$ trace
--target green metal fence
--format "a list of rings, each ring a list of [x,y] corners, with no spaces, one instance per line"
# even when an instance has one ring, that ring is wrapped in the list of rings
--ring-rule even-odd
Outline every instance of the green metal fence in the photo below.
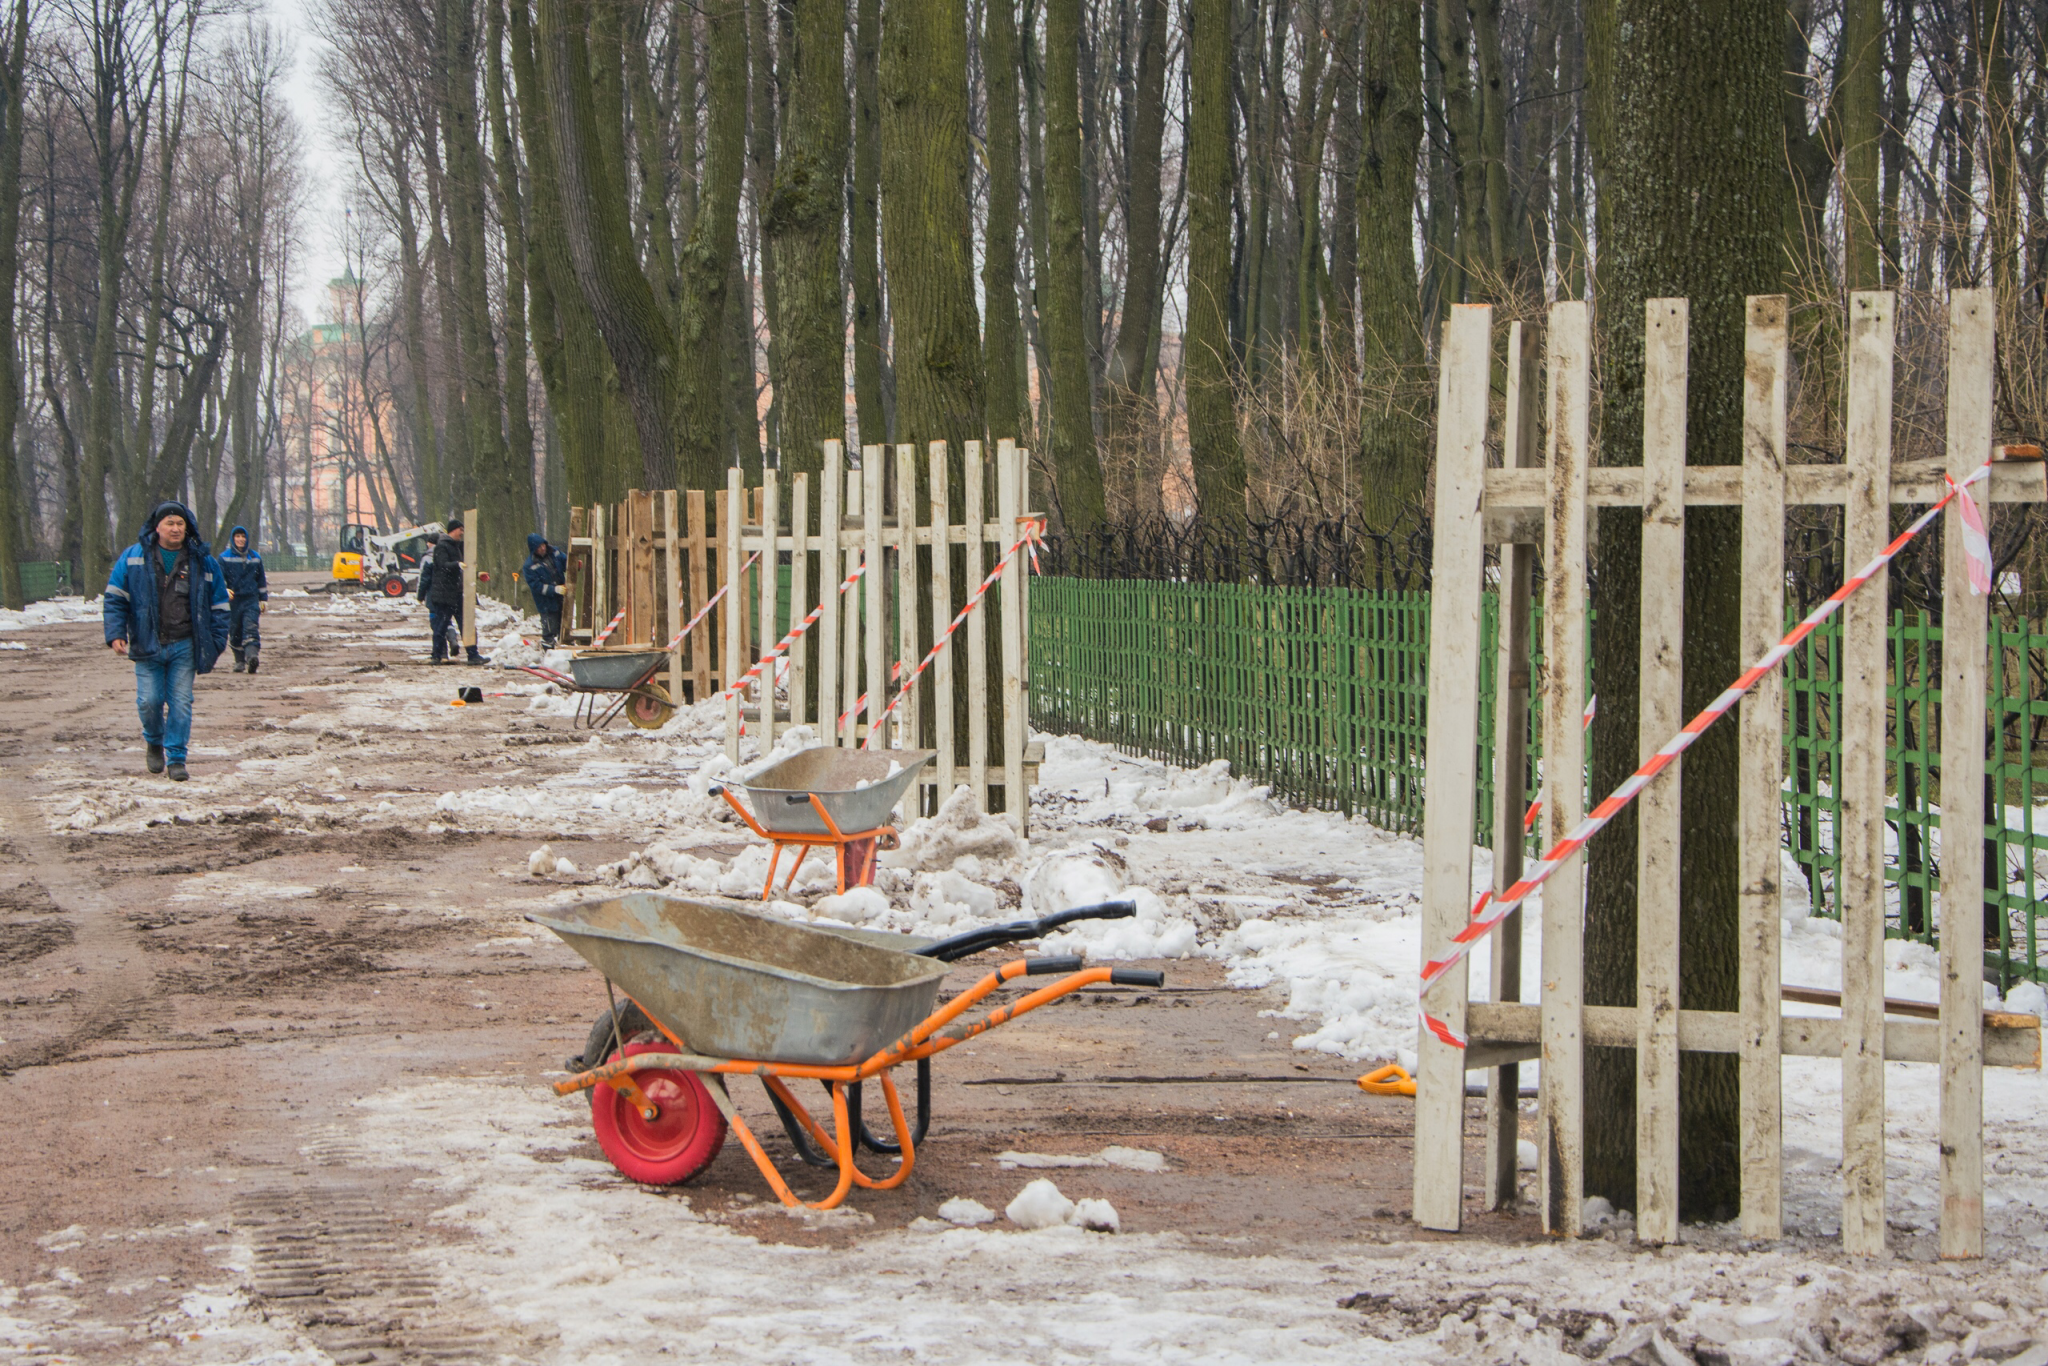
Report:
[[[1277,798],[1362,815],[1387,829],[1419,831],[1426,770],[1428,594],[1045,578],[1034,581],[1030,615],[1032,720],[1040,729],[1086,736],[1187,767],[1227,758],[1234,773],[1270,784]],[[2048,978],[2038,952],[2038,906],[2048,886],[2048,623],[1994,624],[1989,723],[1999,740],[1986,794],[1987,971],[2003,986],[2021,976]],[[1899,614],[1890,627],[1888,933],[1932,942],[1940,854],[1938,798],[1939,627]],[[1836,914],[1839,743],[1834,728],[1841,693],[1839,631],[1833,622],[1814,633],[1788,663],[1784,829],[1786,846],[1806,874],[1815,913]],[[1479,775],[1474,811],[1475,840],[1490,843],[1497,603],[1490,594],[1483,603]],[[1540,719],[1534,707],[1525,800],[1534,796]]]
[[[76,591],[71,582],[71,565],[64,561],[45,562],[18,562],[25,602],[34,602],[72,593]]]

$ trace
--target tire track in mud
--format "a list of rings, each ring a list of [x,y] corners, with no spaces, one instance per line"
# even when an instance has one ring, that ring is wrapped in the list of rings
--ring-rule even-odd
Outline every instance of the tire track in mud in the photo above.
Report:
[[[269,1319],[289,1318],[338,1364],[414,1362],[426,1366],[532,1362],[539,1354],[468,1293],[443,1281],[431,1265],[432,1235],[422,1233],[431,1211],[393,1189],[391,1173],[372,1173],[373,1160],[343,1138],[317,1136],[300,1150],[306,1165],[293,1180],[250,1190],[235,1198],[234,1225],[255,1251],[249,1286]]]

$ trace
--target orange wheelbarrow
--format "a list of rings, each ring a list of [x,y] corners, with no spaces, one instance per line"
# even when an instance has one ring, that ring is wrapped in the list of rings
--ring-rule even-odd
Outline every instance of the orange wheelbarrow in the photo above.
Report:
[[[647,1184],[680,1184],[706,1168],[734,1132],[782,1204],[824,1210],[838,1206],[853,1186],[890,1190],[908,1178],[929,1123],[929,1060],[936,1054],[1085,987],[1100,983],[1157,988],[1165,981],[1159,971],[1085,966],[1078,956],[1020,958],[1004,963],[942,1006],[936,1000],[947,962],[1002,944],[1037,937],[1070,920],[1133,916],[1135,905],[1122,901],[976,930],[936,942],[879,932],[801,924],[729,906],[639,894],[528,919],[556,933],[627,995],[600,1015],[583,1055],[569,1060],[570,1076],[553,1087],[562,1096],[588,1089],[599,1145],[622,1174]],[[744,1074],[760,1078],[800,1159],[836,1170],[836,1186],[822,1201],[799,1200],[732,1103],[725,1078]],[[861,1086],[879,1080],[895,1138],[882,1140],[868,1130],[861,1112]],[[829,1127],[805,1108],[787,1083],[802,1078],[825,1083],[831,1107]],[[1009,982],[1046,975],[1057,979],[970,1020],[969,1014]],[[913,1130],[891,1072],[908,1062],[918,1065],[918,1123]],[[901,1159],[894,1171],[877,1178],[862,1171],[854,1160],[862,1147]]]
[[[818,745],[798,752],[743,781],[751,811],[724,785],[709,790],[725,799],[751,831],[775,845],[761,900],[769,900],[780,859],[788,847],[800,850],[784,884],[789,888],[812,847],[829,847],[838,850],[838,892],[843,895],[849,886],[867,886],[873,883],[878,850],[896,847],[897,832],[890,822],[895,808],[936,750],[855,750]]]

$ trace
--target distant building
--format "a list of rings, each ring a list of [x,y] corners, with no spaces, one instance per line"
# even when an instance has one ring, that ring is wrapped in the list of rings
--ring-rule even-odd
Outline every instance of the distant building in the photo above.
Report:
[[[287,491],[289,536],[310,541],[304,552],[318,557],[334,549],[343,524],[366,523],[394,531],[404,503],[379,451],[378,428],[388,444],[394,437],[389,387],[377,374],[381,358],[371,358],[372,382],[365,387],[364,332],[355,320],[362,308],[360,281],[346,267],[343,275],[328,281],[329,320],[314,325],[288,346],[282,386],[284,442],[292,475]]]

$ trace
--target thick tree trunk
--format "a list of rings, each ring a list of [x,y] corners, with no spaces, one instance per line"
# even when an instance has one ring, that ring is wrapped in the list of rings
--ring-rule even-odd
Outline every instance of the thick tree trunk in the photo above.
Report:
[[[1102,522],[1105,512],[1102,475],[1093,434],[1093,398],[1083,312],[1087,264],[1083,241],[1078,61],[1081,0],[1045,0],[1046,166],[1049,277],[1039,281],[1040,312],[1052,369],[1050,376],[1052,423],[1049,442],[1054,478],[1055,509],[1067,531],[1084,535]]]
[[[1781,10],[1768,0],[1736,0],[1704,10],[1683,0],[1616,0],[1611,156],[1603,187],[1611,201],[1602,250],[1603,402],[1602,463],[1640,464],[1644,300],[1655,297],[1689,297],[1692,323],[1687,402],[1687,463],[1724,466],[1741,462],[1745,297],[1774,290],[1781,265],[1782,221],[1777,210],[1781,147],[1764,132],[1778,126]],[[1708,731],[1686,756],[1682,777],[1681,1009],[1733,1010],[1737,991],[1736,748],[1731,727]],[[1601,517],[1595,596],[1594,687],[1601,703],[1592,742],[1592,792],[1609,793],[1637,764],[1640,518],[1619,508]],[[1686,517],[1683,694],[1686,715],[1704,705],[1739,672],[1739,529],[1734,509],[1689,508]],[[1740,1206],[1736,1056],[1688,1053],[1681,1056],[1681,1211],[1688,1220],[1727,1220]],[[1588,1005],[1632,1005],[1635,991],[1635,826],[1624,817],[1589,848],[1586,973]],[[1586,1193],[1634,1205],[1634,1059],[1628,1050],[1588,1049]]]
[[[20,267],[21,171],[24,142],[24,94],[27,74],[26,43],[29,20],[28,0],[17,0],[12,9],[10,41],[5,66],[0,72],[0,211],[0,606],[18,610],[23,606],[23,590],[18,565],[28,547],[26,507],[15,450],[17,420],[22,401],[22,385],[17,363],[15,312]]]
[[[1877,289],[1880,284],[1880,157],[1883,123],[1883,70],[1885,55],[1884,0],[1845,0],[1842,37],[1841,76],[1837,90],[1842,134],[1843,284],[1849,290]]]
[[[1419,0],[1394,0],[1369,6],[1365,25],[1363,139],[1358,171],[1358,311],[1360,323],[1364,412],[1354,483],[1368,525],[1384,530],[1418,502],[1428,475],[1426,431],[1416,400],[1427,384],[1421,304],[1414,252],[1414,188],[1422,131],[1422,15]]]
[[[1154,344],[1153,325],[1165,264],[1161,233],[1161,152],[1165,122],[1164,96],[1166,5],[1164,0],[1138,0],[1137,58],[1126,160],[1127,169],[1125,267],[1115,345],[1106,359],[1103,391],[1105,444],[1113,467],[1128,473],[1116,502],[1126,512],[1158,500],[1142,498],[1139,484],[1160,474],[1145,457],[1145,445],[1156,423],[1152,373],[1147,363]]]
[[[776,63],[767,22],[769,0],[747,0],[751,76],[748,132],[751,215],[748,254],[757,274],[760,293],[759,312],[766,325],[765,350],[769,404],[765,417],[766,446],[779,452],[782,391],[779,280],[766,222],[776,177],[777,131]],[[746,350],[751,368],[754,348]]]
[[[504,283],[503,314],[505,328],[504,389],[508,475],[527,491],[529,511],[534,507],[534,436],[530,411],[528,372],[528,334],[525,326],[527,285],[526,210],[520,184],[517,149],[512,137],[504,68],[505,25],[504,0],[488,0],[486,87],[493,149],[493,191],[503,238]],[[522,556],[511,568],[523,562],[524,534],[513,543]]]
[[[778,277],[781,465],[785,480],[795,472],[817,473],[822,467],[822,441],[846,439],[845,309],[841,270],[842,229],[848,144],[848,113],[845,89],[845,7],[841,0],[796,0],[794,43],[785,56],[789,104],[775,182],[764,225]]]
[[[849,199],[849,272],[852,292],[854,381],[858,439],[863,444],[880,444],[890,439],[885,411],[883,316],[880,265],[880,129],[879,60],[881,33],[881,0],[855,0],[853,57],[854,63],[853,160]]]
[[[985,311],[983,356],[987,390],[986,422],[990,440],[1022,439],[1027,398],[1023,390],[1022,344],[1017,299],[1017,244],[1022,172],[1019,141],[1018,37],[1012,0],[984,0],[982,55],[988,106],[986,116],[989,175],[982,282]]]
[[[883,15],[880,56],[882,241],[890,295],[890,323],[894,341],[897,436],[913,442],[948,440],[957,466],[964,442],[985,432],[979,328],[974,291],[967,107],[965,0],[891,0]]]
[[[679,487],[711,489],[723,485],[726,462],[724,441],[727,346],[725,332],[728,293],[738,258],[738,218],[745,167],[746,93],[747,81],[745,15],[739,0],[715,0],[704,7],[709,116],[697,211],[689,238],[682,246],[676,332],[678,344]],[[751,349],[737,359],[751,373]]]
[[[1245,515],[1246,470],[1236,422],[1228,314],[1232,272],[1232,206],[1231,123],[1233,41],[1230,0],[1189,0],[1189,113],[1187,171],[1189,206],[1188,318],[1183,353],[1189,437],[1198,503],[1204,515],[1227,522]]]

